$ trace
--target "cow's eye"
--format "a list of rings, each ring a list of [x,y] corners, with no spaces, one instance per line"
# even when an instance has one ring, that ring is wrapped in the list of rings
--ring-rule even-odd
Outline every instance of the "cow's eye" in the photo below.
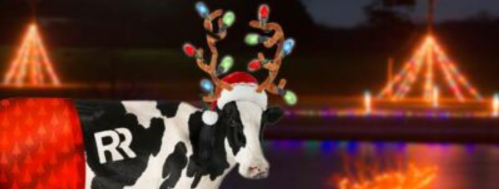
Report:
[[[238,146],[244,146],[245,142],[245,138],[242,127],[239,127],[235,129],[235,141]]]

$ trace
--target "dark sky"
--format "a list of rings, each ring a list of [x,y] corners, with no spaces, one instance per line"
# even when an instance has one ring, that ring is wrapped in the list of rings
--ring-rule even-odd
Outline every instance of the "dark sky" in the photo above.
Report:
[[[350,27],[361,23],[364,19],[362,7],[373,1],[371,0],[300,0],[306,4],[308,10],[317,22],[323,24],[330,26]],[[499,0],[438,0],[437,13],[437,19],[440,21],[452,19],[461,19],[475,15],[482,11],[486,11],[495,16],[499,16]],[[426,0],[419,0],[417,6],[411,15],[415,20],[420,21],[424,19],[426,7]]]

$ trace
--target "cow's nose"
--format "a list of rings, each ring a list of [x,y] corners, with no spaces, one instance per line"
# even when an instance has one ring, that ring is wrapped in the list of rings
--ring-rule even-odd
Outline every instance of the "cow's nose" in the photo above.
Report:
[[[251,178],[256,179],[263,179],[268,177],[269,175],[269,167],[267,166],[253,166],[249,168],[249,172],[251,176]]]

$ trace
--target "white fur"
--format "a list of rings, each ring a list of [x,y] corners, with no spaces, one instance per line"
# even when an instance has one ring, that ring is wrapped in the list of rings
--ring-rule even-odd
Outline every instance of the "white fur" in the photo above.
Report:
[[[156,117],[162,117],[161,112],[157,111],[156,107],[158,102],[154,101],[123,101],[122,103],[126,109],[127,113],[131,113],[137,116],[139,123],[146,129],[150,127],[150,124],[151,118]]]
[[[202,118],[203,122],[209,126],[212,126],[217,122],[218,118],[218,114],[216,112],[208,110],[207,110],[203,113]]]
[[[246,146],[240,149],[239,153],[236,155],[235,159],[239,164],[239,172],[243,177],[248,178],[252,178],[259,172],[251,172],[249,167],[258,167],[258,169],[269,171],[269,164],[263,154],[261,146],[260,137],[261,121],[262,115],[264,108],[259,107],[257,104],[250,102],[242,102],[237,102],[237,106],[240,113],[242,122],[244,126],[243,132],[246,137]]]
[[[95,176],[95,174],[89,166],[88,163],[85,163],[85,189],[91,189],[91,184],[92,180]],[[87,157],[85,152],[85,158]]]
[[[254,84],[248,83],[243,83],[241,84],[237,84],[233,85],[233,90],[229,91],[225,90],[222,91],[220,97],[217,101],[217,105],[219,109],[223,109],[224,106],[228,103],[234,101],[240,102],[245,101],[247,101],[255,103],[261,107],[259,108],[265,109],[267,106],[267,96],[265,92],[258,93],[256,90],[258,85]]]

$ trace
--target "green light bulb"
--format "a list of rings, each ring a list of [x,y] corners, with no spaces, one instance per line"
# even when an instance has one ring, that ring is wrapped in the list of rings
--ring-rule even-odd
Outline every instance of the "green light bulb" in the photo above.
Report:
[[[284,100],[288,105],[293,106],[297,104],[298,100],[298,99],[297,95],[293,92],[289,90],[287,90],[284,95]]]
[[[225,56],[222,60],[219,66],[220,66],[221,70],[223,74],[226,73],[233,67],[234,63],[234,59],[230,56]]]
[[[223,17],[223,22],[225,26],[229,27],[233,25],[236,19],[236,17],[234,13],[235,12],[229,11],[225,13]]]
[[[261,37],[257,34],[253,34],[255,33],[252,34],[248,34],[245,38],[246,45],[247,44],[251,46],[254,46],[258,44],[259,42],[259,37]]]

